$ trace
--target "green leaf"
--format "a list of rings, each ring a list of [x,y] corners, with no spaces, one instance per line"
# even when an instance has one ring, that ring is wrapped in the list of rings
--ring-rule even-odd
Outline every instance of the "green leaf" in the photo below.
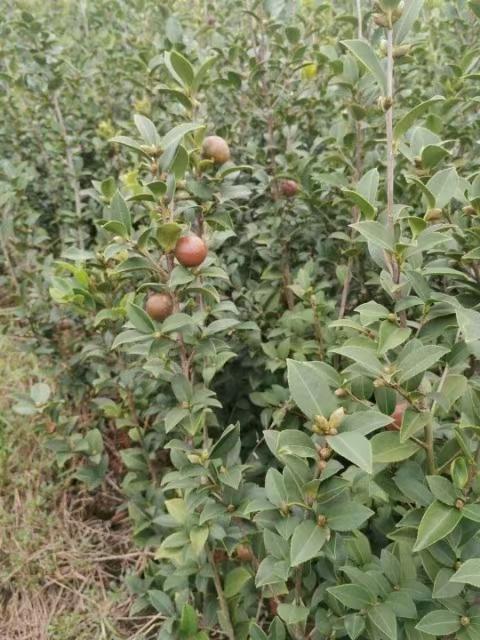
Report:
[[[353,531],[360,528],[374,513],[373,511],[361,504],[349,500],[341,501],[332,501],[332,504],[327,503],[322,508],[322,512],[327,518],[327,526],[334,531],[339,531],[344,532],[349,531]]]
[[[172,601],[169,596],[165,593],[159,590],[149,590],[147,593],[148,598],[155,610],[166,616],[171,616],[175,615],[175,608]]]
[[[268,499],[272,504],[280,508],[281,508],[288,503],[288,494],[285,485],[284,479],[281,473],[276,469],[270,468],[267,472],[265,478],[265,492]]]
[[[237,567],[227,573],[225,581],[224,593],[227,598],[231,598],[238,594],[242,589],[245,585],[252,577],[251,573],[247,569],[243,567]]]
[[[365,620],[361,615],[357,614],[351,614],[344,617],[344,623],[345,629],[348,635],[351,640],[357,640],[364,630],[365,628]]]
[[[462,512],[462,516],[474,522],[480,523],[480,504],[468,504],[463,507]],[[468,478],[467,481],[468,483]]]
[[[149,157],[149,155],[136,140],[126,136],[116,136],[112,138],[111,137],[110,142],[120,144],[134,150],[147,157]]]
[[[203,334],[205,336],[209,336],[229,330],[238,325],[240,321],[234,318],[225,318],[214,321],[205,328]]]
[[[441,568],[438,572],[435,578],[432,596],[435,599],[447,599],[456,597],[461,593],[463,586],[450,581],[450,578],[454,575],[454,571],[448,568]]]
[[[475,342],[480,340],[480,313],[473,309],[459,308],[455,311],[459,328],[463,335],[464,341],[467,343]]]
[[[167,56],[170,62],[171,66],[175,72],[176,76],[181,79],[182,82],[185,87],[191,87],[193,83],[194,79],[194,70],[192,66],[188,60],[182,55],[174,50],[165,55]]]
[[[166,223],[159,226],[157,230],[157,239],[162,248],[166,251],[170,251],[173,250],[179,237],[180,237],[182,231],[182,227],[176,223]]]
[[[459,183],[459,177],[455,168],[451,167],[437,172],[427,183],[427,187],[435,197],[435,207],[442,208],[449,203],[452,198],[456,196]]]
[[[403,443],[407,442],[409,438],[415,435],[419,431],[423,429],[431,420],[431,414],[426,412],[422,413],[411,411],[407,409],[402,420],[400,434],[400,442]]]
[[[408,339],[411,334],[411,329],[407,328],[399,327],[387,320],[380,325],[378,344],[378,351],[379,355],[385,355],[387,351],[392,350],[404,343]]]
[[[372,625],[382,633],[384,637],[390,640],[397,640],[398,635],[397,628],[397,620],[394,612],[387,604],[379,604],[369,609],[367,616]]]
[[[218,59],[216,55],[206,59],[199,68],[196,74],[192,87],[196,91],[201,85],[203,81],[207,76],[210,70]]]
[[[295,625],[306,621],[308,617],[309,613],[309,609],[303,605],[291,604],[287,604],[283,603],[278,606],[278,615],[289,625]]]
[[[294,567],[304,563],[318,556],[320,551],[327,540],[328,529],[324,527],[319,527],[316,522],[310,520],[306,520],[296,527],[291,541],[290,556],[290,565]]]
[[[156,147],[160,146],[160,137],[153,122],[148,118],[140,114],[134,114],[134,121],[137,128],[145,143],[151,146]]]
[[[152,266],[147,259],[140,257],[135,256],[127,259],[123,262],[116,268],[116,272],[121,273],[132,271],[143,270],[152,271]]]
[[[372,449],[369,440],[364,436],[355,432],[349,432],[327,437],[327,441],[330,447],[336,452],[360,468],[368,473],[372,473]]]
[[[361,194],[354,190],[347,189],[343,189],[343,194],[355,205],[359,208],[366,218],[371,219],[375,217],[376,212],[376,208]]]
[[[358,584],[347,584],[328,588],[326,590],[346,607],[351,609],[362,610],[372,605],[375,601],[374,597],[365,587]]]
[[[210,453],[210,459],[225,458],[237,443],[240,437],[240,426],[236,424],[234,425],[229,425],[225,430],[213,447]]]
[[[393,251],[394,247],[394,236],[392,231],[384,225],[378,222],[372,221],[363,221],[349,225],[357,231],[370,242],[376,246],[389,251]]]
[[[445,505],[439,501],[435,501],[428,507],[423,516],[418,529],[417,537],[414,548],[416,552],[426,548],[441,540],[451,533],[462,519],[462,515],[460,510]]]
[[[471,558],[462,563],[460,567],[452,577],[450,578],[451,582],[467,584],[480,588],[480,558]]]
[[[382,364],[371,349],[365,347],[355,346],[346,346],[337,348],[329,350],[332,352],[344,356],[353,360],[359,364],[369,373],[375,376],[381,376],[383,372],[383,368]]]
[[[189,535],[192,548],[196,556],[199,556],[204,549],[209,535],[209,530],[208,526],[196,526],[191,529]]]
[[[329,417],[335,409],[337,405],[336,398],[330,389],[325,377],[320,370],[315,367],[314,363],[296,361],[287,359],[287,369],[288,385],[294,401],[300,409],[308,418],[312,419],[318,415]]]
[[[406,0],[404,9],[400,18],[394,25],[394,43],[397,45],[401,44],[411,29],[417,19],[424,4],[424,0]]]
[[[377,81],[383,94],[387,94],[387,88],[386,75],[372,47],[367,41],[361,40],[345,40],[340,43],[346,46],[352,53],[369,71],[373,75]]]
[[[278,439],[276,452],[280,457],[287,455],[303,458],[316,458],[317,456],[316,449],[310,436],[305,433],[298,430],[287,429],[280,432]]]
[[[412,456],[419,450],[420,446],[409,440],[405,442],[401,441],[399,432],[385,432],[377,434],[372,438],[371,443],[373,458],[373,462],[381,464],[385,464],[402,461]]]
[[[110,205],[110,212],[113,218],[119,222],[123,224],[128,233],[130,233],[132,229],[132,224],[131,215],[125,200],[119,191],[117,190],[112,199]]]
[[[257,625],[253,623],[252,624],[249,630],[250,636],[250,640],[268,640],[268,637],[262,629]]]
[[[198,617],[196,612],[190,604],[186,603],[183,605],[180,623],[180,632],[188,637],[197,632],[198,628]]]
[[[436,499],[445,504],[453,507],[458,497],[455,489],[451,482],[445,477],[437,475],[432,476],[426,476],[427,483],[432,493]]]
[[[377,195],[379,183],[379,173],[377,169],[373,168],[363,175],[363,176],[359,181],[356,188],[357,192],[361,195],[370,203],[374,205],[377,199]]]
[[[406,177],[406,181],[413,184],[417,185],[421,190],[425,198],[430,209],[435,208],[436,204],[435,197],[428,187],[421,182],[417,177],[408,175]]]
[[[457,613],[443,609],[435,611],[432,611],[422,618],[415,628],[420,631],[433,636],[444,636],[455,633],[461,628],[460,617]]]
[[[188,512],[186,504],[183,498],[173,498],[165,501],[165,506],[167,510],[170,515],[174,519],[176,523],[183,525],[187,520]]]
[[[191,326],[193,322],[191,316],[184,313],[175,313],[170,316],[166,318],[162,325],[162,333],[168,333],[178,331],[183,328]]]
[[[146,312],[136,304],[130,303],[127,306],[127,314],[130,321],[139,332],[146,334],[151,334],[155,332],[155,326],[153,322]]]
[[[401,357],[397,360],[396,365],[399,370],[399,374],[398,382],[401,384],[428,369],[438,362],[450,350],[446,347],[431,345],[422,346],[409,352],[405,357]]]
[[[417,105],[413,108],[398,121],[394,128],[394,137],[396,141],[409,130],[418,118],[428,111],[432,105],[445,100],[446,99],[442,96],[437,95]]]
[[[135,330],[128,330],[123,332],[116,336],[112,344],[111,348],[112,350],[122,345],[127,344],[133,344],[137,342],[141,342],[147,340],[151,340],[151,335],[147,335],[139,332]]]
[[[364,411],[358,411],[352,414],[345,416],[341,424],[342,434],[353,431],[365,436],[374,431],[375,431],[392,423],[392,419],[390,415],[386,415],[375,410],[368,410]]]
[[[173,128],[162,138],[160,142],[160,146],[164,149],[168,147],[177,145],[187,134],[191,133],[200,129],[204,128],[204,125],[197,123],[184,123]]]

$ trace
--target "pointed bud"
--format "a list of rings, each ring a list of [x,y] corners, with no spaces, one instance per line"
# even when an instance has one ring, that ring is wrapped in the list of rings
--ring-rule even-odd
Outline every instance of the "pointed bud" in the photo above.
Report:
[[[440,208],[433,208],[429,210],[428,210],[424,217],[425,221],[432,222],[436,221],[441,220],[443,216],[442,213],[442,209]]]
[[[332,429],[337,429],[341,424],[344,418],[345,414],[343,407],[339,408],[332,413],[328,422],[328,426],[331,434]]]
[[[411,49],[411,45],[401,45],[393,48],[393,58],[396,59],[400,58],[406,55],[408,55]]]

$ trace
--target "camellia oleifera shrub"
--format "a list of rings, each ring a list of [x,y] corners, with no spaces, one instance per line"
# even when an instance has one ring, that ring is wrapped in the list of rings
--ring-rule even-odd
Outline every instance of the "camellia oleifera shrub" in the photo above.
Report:
[[[472,640],[480,638],[480,505],[479,466],[480,236],[480,172],[478,136],[479,3],[396,0],[292,3],[268,0],[243,8],[232,2],[206,4],[189,23],[182,4],[157,50],[141,51],[145,74],[132,70],[151,106],[115,123],[109,143],[115,155],[88,186],[88,223],[79,227],[81,245],[45,259],[55,309],[67,309],[72,321],[64,355],[90,417],[77,421],[66,415],[67,382],[52,401],[37,387],[29,402],[58,425],[50,445],[92,491],[113,473],[124,491],[135,543],[155,553],[142,574],[128,577],[128,586],[136,596],[133,612],[158,611],[157,638],[301,639],[422,640],[433,638]]]

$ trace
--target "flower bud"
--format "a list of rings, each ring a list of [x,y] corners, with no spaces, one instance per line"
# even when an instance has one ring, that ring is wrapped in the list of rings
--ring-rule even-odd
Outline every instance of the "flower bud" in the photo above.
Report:
[[[324,460],[319,460],[317,463],[317,468],[320,473],[324,471],[327,466],[327,462]]]
[[[334,393],[336,394],[334,395],[341,398],[347,396],[347,392],[345,389],[341,388],[337,388]]]
[[[315,415],[313,429],[316,433],[325,433],[328,431],[329,427],[329,422],[324,416],[318,415],[316,417]]]
[[[386,28],[389,28],[389,22],[386,16],[382,14],[378,13],[374,13],[376,14],[373,14],[373,19],[375,23],[379,26]]]
[[[345,412],[342,406],[332,413],[328,422],[328,426],[331,434],[332,429],[337,429],[341,424],[345,415]]]
[[[400,58],[406,55],[410,52],[411,48],[411,45],[401,45],[393,48],[393,58],[396,59]]]
[[[380,96],[377,102],[378,106],[382,111],[387,112],[393,105],[393,100],[391,97],[385,96]]]
[[[321,447],[318,451],[320,458],[324,460],[328,460],[332,454],[332,450],[331,448],[327,446],[328,447]]]
[[[320,514],[317,518],[317,525],[320,527],[324,527],[327,523],[327,519],[325,515]]]
[[[428,210],[424,217],[425,221],[432,222],[442,219],[442,209],[440,208],[433,208],[429,210]]]

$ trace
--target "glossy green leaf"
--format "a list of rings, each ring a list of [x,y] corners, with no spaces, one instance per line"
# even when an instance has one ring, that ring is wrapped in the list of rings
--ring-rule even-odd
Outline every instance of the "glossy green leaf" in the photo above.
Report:
[[[376,79],[383,94],[385,95],[387,91],[386,75],[371,45],[365,40],[346,40],[341,43],[349,49],[354,56],[361,62]]]
[[[372,473],[372,449],[369,440],[364,436],[355,432],[349,432],[347,433],[340,433],[334,436],[328,436],[327,441],[330,447],[337,453],[368,473]]]
[[[454,530],[462,518],[461,511],[453,507],[449,507],[438,501],[434,501],[425,512],[420,523],[415,544],[414,551],[419,551],[427,548],[444,538]]]

